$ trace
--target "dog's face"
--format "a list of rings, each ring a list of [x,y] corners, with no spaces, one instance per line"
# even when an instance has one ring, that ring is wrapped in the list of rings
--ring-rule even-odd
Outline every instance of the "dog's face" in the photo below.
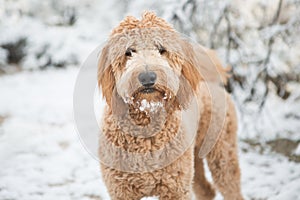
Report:
[[[136,109],[149,112],[154,111],[158,108],[172,105],[172,109],[180,109],[186,106],[190,97],[197,87],[201,79],[200,73],[195,65],[195,57],[193,47],[189,42],[176,32],[163,20],[150,13],[140,21],[130,17],[125,19],[114,31],[106,45],[103,49],[100,57],[98,75],[98,82],[104,96],[109,106],[113,107],[115,101],[119,98],[130,107]],[[118,102],[116,106],[121,106]]]
[[[169,53],[166,46],[152,37],[159,34],[152,30],[145,30],[141,30],[139,34],[132,37],[127,38],[128,40],[125,51],[123,58],[125,62],[121,67],[114,69],[114,76],[116,84],[116,91],[124,101],[130,104],[136,105],[143,109],[155,110],[155,108],[164,105],[164,103],[176,96],[178,93],[180,83],[180,79],[182,67],[179,65],[175,65],[169,61],[168,55]]]

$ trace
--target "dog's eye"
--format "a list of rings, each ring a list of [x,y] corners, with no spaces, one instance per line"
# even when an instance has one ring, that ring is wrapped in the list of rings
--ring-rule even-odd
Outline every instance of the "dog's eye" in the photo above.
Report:
[[[167,52],[165,48],[162,46],[161,45],[158,49],[160,54],[162,55],[163,54]]]
[[[125,53],[126,56],[131,57],[132,55],[132,53],[136,52],[136,50],[131,48],[128,48]]]

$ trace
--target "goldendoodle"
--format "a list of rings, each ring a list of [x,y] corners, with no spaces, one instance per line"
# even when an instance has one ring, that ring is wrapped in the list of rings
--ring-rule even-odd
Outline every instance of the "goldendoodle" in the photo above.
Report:
[[[206,159],[213,178],[214,184],[226,200],[243,200],[240,185],[240,172],[237,151],[237,120],[234,106],[232,101],[224,89],[227,77],[227,70],[223,69],[214,52],[192,42],[174,30],[168,23],[151,12],[145,12],[141,20],[128,16],[114,29],[102,51],[99,59],[98,78],[98,83],[107,104],[103,119],[99,142],[99,156],[101,163],[102,176],[112,200],[136,200],[149,196],[156,196],[160,199],[185,200],[194,198],[206,200],[215,198],[215,189],[205,178],[203,159]]]

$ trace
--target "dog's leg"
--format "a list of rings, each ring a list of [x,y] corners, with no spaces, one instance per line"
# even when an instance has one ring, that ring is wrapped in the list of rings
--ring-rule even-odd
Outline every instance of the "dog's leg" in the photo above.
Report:
[[[192,182],[194,173],[193,162],[193,148],[191,147],[179,158],[174,162],[168,166],[163,169],[162,173],[162,177],[159,190],[159,200],[192,200]]]
[[[107,190],[108,190],[111,200],[139,200],[144,196],[136,194],[133,190],[133,188],[129,188],[128,183],[126,186],[126,183],[122,184],[118,183],[119,184],[114,186],[110,185],[107,185]],[[107,184],[107,182],[105,183]]]
[[[109,194],[111,198],[111,200],[139,200],[143,197],[141,196],[142,197],[133,196],[132,193],[127,193],[129,192],[124,191],[122,195],[116,193],[112,193],[110,192]],[[120,191],[122,191],[121,189]]]
[[[207,156],[208,165],[212,173],[212,176],[215,184],[223,196],[225,200],[242,200],[243,198],[241,194],[240,183],[240,170],[238,161],[237,148],[237,143],[236,132],[237,128],[235,112],[232,104],[230,102],[226,119],[226,123],[224,127],[220,137],[218,141],[211,152]]]
[[[160,195],[159,200],[191,200],[192,198],[191,193],[187,193],[183,194],[184,193],[179,194],[169,193],[170,194],[166,194]]]
[[[205,172],[203,164],[203,158],[200,158],[199,155],[200,150],[209,126],[209,121],[206,119],[211,117],[211,113],[210,108],[211,107],[207,106],[202,111],[201,116],[207,116],[200,119],[199,126],[196,139],[195,141],[194,156],[194,166],[195,172],[193,182],[193,189],[197,200],[211,200],[214,198],[215,194],[214,188],[212,186],[207,180],[205,176]]]
[[[177,183],[174,182],[174,185],[162,185],[160,188],[159,200],[190,200],[192,199],[191,186],[182,186]],[[169,183],[167,184],[170,184],[170,181],[176,181],[174,180],[169,179]]]
[[[214,182],[218,189],[224,197],[225,200],[243,200],[240,189],[240,172],[235,144],[232,146],[225,141],[221,141],[221,142],[217,144],[214,150],[211,151],[207,157],[208,165],[211,171]]]
[[[214,198],[215,194],[215,192],[210,183],[206,180],[203,164],[203,160],[198,157],[196,153],[194,160],[195,158],[195,171],[193,189],[197,200],[211,200]],[[199,152],[196,147],[195,152]]]
[[[128,181],[128,173],[115,170],[105,166],[101,164],[101,168],[103,180],[107,188],[109,194],[111,198],[111,200],[140,200],[143,196],[132,183]]]

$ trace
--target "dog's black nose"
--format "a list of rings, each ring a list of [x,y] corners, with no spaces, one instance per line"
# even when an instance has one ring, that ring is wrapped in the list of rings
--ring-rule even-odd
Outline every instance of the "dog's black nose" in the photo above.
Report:
[[[150,87],[154,85],[157,77],[156,73],[151,71],[146,71],[141,73],[140,73],[138,77],[138,79],[143,86],[146,87]]]

